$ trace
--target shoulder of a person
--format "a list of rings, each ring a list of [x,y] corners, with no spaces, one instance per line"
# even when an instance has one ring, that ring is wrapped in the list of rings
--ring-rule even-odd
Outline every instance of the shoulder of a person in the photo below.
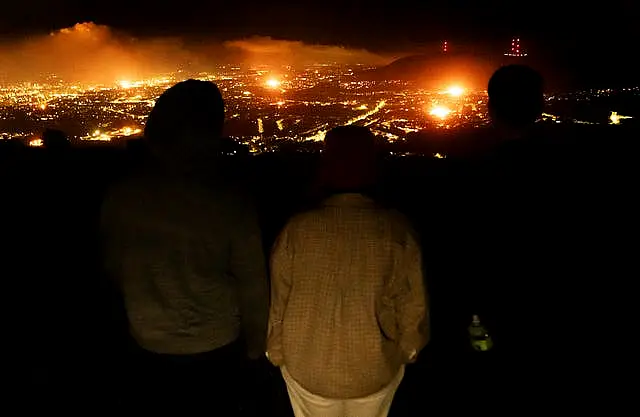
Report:
[[[318,218],[323,216],[326,210],[324,207],[319,207],[317,208],[309,209],[296,213],[290,217],[285,226],[284,229],[290,231],[294,230],[297,228],[302,227],[306,224],[313,221]]]
[[[102,199],[100,209],[101,223],[113,225],[117,223],[121,223],[123,219],[128,218],[131,207],[135,204],[136,200],[142,199],[145,197],[138,191],[145,188],[139,187],[131,177],[114,181],[106,186],[102,194]]]
[[[139,179],[135,177],[131,178],[122,178],[112,182],[106,186],[103,195],[103,206],[108,205],[115,204],[118,202],[123,201],[128,199],[130,195],[137,195],[140,199],[141,197],[139,190],[144,190],[145,188],[139,184]]]
[[[403,213],[397,209],[385,208],[381,208],[378,217],[385,220],[390,223],[394,234],[398,240],[405,242],[412,240],[418,243],[418,235],[411,220]]]
[[[242,212],[253,211],[256,207],[256,201],[253,195],[245,188],[239,184],[231,183],[226,183],[214,186],[209,189],[210,194],[217,202],[227,204],[232,209]]]
[[[405,214],[398,210],[393,208],[381,207],[379,206],[377,216],[383,216],[390,221],[394,223],[395,226],[406,228],[412,228],[411,222]]]
[[[323,220],[327,218],[327,212],[331,209],[326,206],[317,206],[315,207],[306,209],[298,212],[289,217],[289,218],[282,229],[280,233],[283,234],[296,235],[296,232],[306,230],[311,225]]]

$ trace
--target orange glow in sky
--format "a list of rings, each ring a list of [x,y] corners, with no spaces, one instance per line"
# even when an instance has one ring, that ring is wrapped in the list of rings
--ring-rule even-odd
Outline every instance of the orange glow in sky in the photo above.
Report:
[[[275,78],[268,78],[265,83],[267,87],[275,89],[279,88],[281,85],[281,81]]]
[[[459,86],[455,85],[448,88],[447,93],[451,95],[451,96],[458,97],[464,94],[465,89]]]
[[[444,106],[436,106],[428,113],[431,115],[438,118],[443,119],[444,119],[450,115],[451,111],[450,109]]]

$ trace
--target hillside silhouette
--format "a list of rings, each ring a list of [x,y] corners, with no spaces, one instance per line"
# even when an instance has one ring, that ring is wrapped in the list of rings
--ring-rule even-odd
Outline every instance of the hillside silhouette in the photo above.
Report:
[[[459,83],[472,88],[482,88],[491,74],[500,64],[499,60],[493,59],[487,55],[462,53],[454,54],[440,54],[420,54],[407,56],[396,60],[388,65],[372,70],[361,73],[362,79],[374,81],[395,80],[415,81],[427,88],[440,88],[448,83]]]
[[[358,74],[362,80],[371,81],[401,80],[415,82],[424,89],[441,89],[445,86],[452,84],[459,84],[469,89],[482,90],[486,89],[486,81],[496,69],[504,65],[517,63],[527,65],[539,71],[544,77],[547,82],[547,87],[552,90],[565,90],[575,87],[565,68],[550,58],[533,54],[526,57],[513,58],[504,56],[498,53],[478,50],[471,52],[467,51],[459,52],[414,54],[400,58],[387,65],[370,70],[365,70]]]

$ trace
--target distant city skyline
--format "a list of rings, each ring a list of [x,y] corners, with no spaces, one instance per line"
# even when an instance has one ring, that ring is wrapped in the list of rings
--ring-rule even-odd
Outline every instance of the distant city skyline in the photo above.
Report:
[[[412,135],[426,131],[432,132],[461,131],[485,127],[488,121],[486,91],[466,84],[464,79],[452,78],[428,89],[416,81],[400,80],[369,80],[358,77],[359,68],[349,66],[312,65],[302,69],[223,66],[209,73],[173,73],[146,79],[123,79],[106,84],[85,85],[66,83],[54,77],[41,83],[21,83],[0,87],[0,139],[16,139],[33,146],[43,146],[42,132],[50,128],[63,130],[71,140],[85,142],[104,142],[141,135],[149,112],[162,92],[172,85],[187,78],[195,78],[217,82],[225,98],[226,110],[225,132],[253,153],[269,152],[286,143],[302,143],[312,146],[323,139],[328,130],[336,126],[352,124],[366,126],[389,143],[402,144]],[[549,96],[544,118],[552,123],[611,124],[634,123],[640,114],[623,103],[614,104],[611,99],[621,95],[637,103],[640,98],[640,87],[622,90],[592,90]],[[588,112],[576,112],[573,106],[586,101],[593,108]]]

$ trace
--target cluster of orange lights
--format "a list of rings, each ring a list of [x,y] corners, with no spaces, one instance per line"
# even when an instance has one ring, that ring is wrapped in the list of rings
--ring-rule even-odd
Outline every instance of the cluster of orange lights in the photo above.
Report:
[[[95,141],[109,141],[114,137],[127,137],[142,133],[141,128],[131,127],[126,127],[106,133],[98,130],[80,139]],[[428,114],[437,119],[444,120],[450,117],[455,112],[450,107],[444,104],[440,104],[434,103],[433,107],[427,110]],[[440,92],[453,98],[457,98],[463,96],[466,92],[465,88],[459,85],[451,85]],[[263,80],[264,87],[273,90],[280,90],[284,87],[282,80],[274,76],[270,76]],[[124,89],[139,87],[144,84],[141,82],[133,82],[124,80],[118,82],[119,86]],[[29,146],[36,147],[44,146],[43,139],[35,137],[29,141]],[[41,110],[45,110],[48,107],[46,101],[38,104]],[[368,110],[365,104],[353,110]],[[285,101],[281,100],[273,104],[280,106],[285,105]],[[249,96],[253,94],[246,90],[242,95]],[[446,51],[448,47],[448,43],[444,41],[444,50]],[[377,107],[373,112],[380,110]],[[381,105],[383,108],[384,104],[384,100]],[[614,119],[615,115],[611,118]]]
[[[436,106],[430,110],[429,114],[435,117],[442,119],[446,119],[452,112],[452,110],[445,106]]]
[[[449,117],[454,111],[448,106],[439,104],[434,106],[428,111],[429,115],[439,119],[443,120]],[[464,95],[466,91],[464,88],[458,85],[453,85],[442,91],[442,94],[446,94],[452,97],[456,98],[460,97]]]

